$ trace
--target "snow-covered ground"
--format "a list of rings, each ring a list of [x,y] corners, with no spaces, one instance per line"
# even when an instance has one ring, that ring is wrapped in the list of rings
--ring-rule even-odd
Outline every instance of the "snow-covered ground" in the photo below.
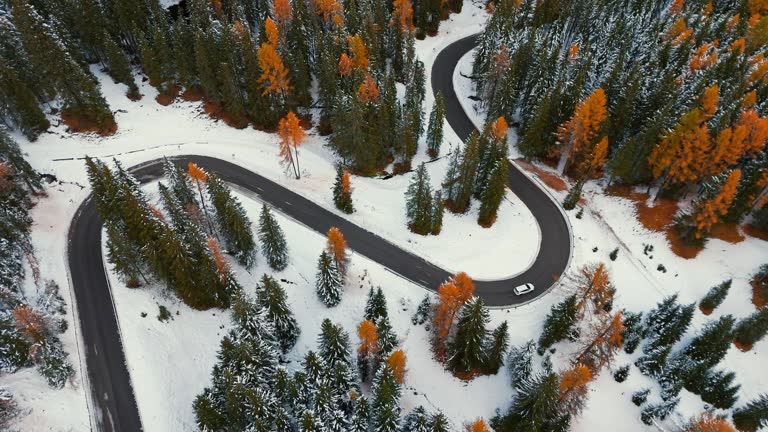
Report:
[[[323,145],[324,139],[311,132],[301,152],[303,179],[294,181],[279,167],[276,136],[252,130],[236,130],[208,118],[197,103],[178,101],[166,108],[154,102],[155,90],[143,84],[144,99],[133,103],[123,96],[125,87],[116,85],[99,73],[104,91],[121,129],[110,138],[66,134],[64,126],[55,126],[34,144],[17,137],[34,168],[70,183],[48,187],[49,197],[41,200],[32,212],[35,223],[32,234],[43,277],[56,279],[68,304],[72,305],[66,267],[66,234],[72,215],[88,192],[83,161],[67,159],[80,156],[117,157],[126,167],[164,155],[195,154],[210,155],[233,161],[295,190],[332,211],[333,156]],[[647,310],[667,294],[679,292],[682,302],[698,301],[710,287],[731,276],[735,281],[724,304],[708,320],[729,312],[739,318],[751,313],[748,277],[768,256],[768,243],[750,237],[736,245],[713,239],[695,260],[683,260],[672,253],[663,235],[646,230],[636,220],[632,201],[605,195],[592,183],[584,189],[588,208],[581,220],[568,213],[575,237],[573,267],[596,261],[606,262],[617,288],[616,305],[634,311]],[[369,286],[382,286],[386,292],[393,324],[410,361],[403,406],[405,412],[419,404],[443,410],[458,428],[463,421],[480,416],[488,418],[509,404],[511,391],[506,368],[498,375],[461,383],[431,359],[424,328],[410,325],[410,317],[425,291],[365,258],[353,254],[347,287],[341,305],[327,310],[315,297],[313,288],[316,260],[325,240],[320,235],[278,214],[291,248],[291,266],[277,276],[291,283],[283,283],[303,331],[291,359],[314,347],[320,323],[326,316],[341,324],[352,334],[360,318]],[[129,365],[145,430],[187,430],[193,427],[192,399],[208,384],[219,341],[229,325],[228,311],[195,312],[156,288],[132,290],[113,280],[114,294]],[[512,194],[502,206],[498,223],[488,231],[475,224],[476,212],[459,217],[447,214],[442,235],[421,238],[406,231],[402,196],[410,178],[406,175],[387,180],[352,178],[356,211],[349,219],[446,268],[466,271],[477,278],[499,278],[524,270],[538,249],[538,237],[531,215]],[[85,431],[90,429],[75,325],[61,337],[77,371],[76,379],[62,390],[50,390],[34,369],[0,377],[0,385],[11,388],[22,409],[29,413],[12,427],[21,430],[52,430]],[[612,430],[651,431],[637,420],[640,410],[629,401],[632,392],[644,386],[656,386],[634,369],[625,383],[616,383],[607,369],[591,384],[590,399],[584,414],[573,423],[576,431]],[[441,24],[439,36],[417,42],[417,54],[425,63],[428,77],[437,52],[451,42],[481,30],[488,14],[480,7],[467,1],[462,13]],[[768,370],[764,366],[768,353],[768,341],[760,342],[747,354],[731,348],[721,366],[736,372],[742,387],[740,405],[768,387]],[[508,320],[512,345],[537,337],[550,306],[565,295],[559,290],[519,309],[491,310],[492,326]],[[468,81],[457,73],[453,78],[476,124],[483,124],[483,112],[473,112]],[[237,271],[242,285],[251,290],[265,269],[263,258],[251,272]],[[684,393],[679,410],[686,416],[697,414],[704,408],[698,397]],[[446,157],[427,165],[435,187],[442,180],[447,162]],[[456,149],[460,140],[446,123],[443,155]],[[570,347],[562,345],[554,357],[555,369],[565,367]],[[156,319],[159,303],[171,309],[174,320],[162,324]],[[239,194],[254,220],[258,201]],[[463,59],[458,70],[469,76],[472,54]],[[697,310],[690,335],[707,320]],[[434,98],[428,85],[425,109],[428,114]],[[654,245],[653,259],[643,254],[644,243]],[[621,353],[614,364],[628,364],[634,359]],[[615,263],[608,259],[608,253],[617,247],[621,250]],[[414,164],[427,160],[422,148]],[[669,270],[665,274],[655,270],[660,262]],[[560,200],[564,192],[551,191]]]
[[[604,183],[590,182],[584,187],[585,211],[581,219],[575,218],[576,210],[567,213],[575,236],[575,249],[571,269],[593,262],[605,262],[617,289],[616,307],[635,312],[646,312],[665,296],[677,293],[681,303],[698,302],[711,287],[729,278],[734,280],[725,302],[707,318],[697,308],[691,326],[681,346],[706,323],[728,313],[739,319],[749,315],[755,310],[751,302],[750,276],[768,259],[768,242],[748,236],[742,242],[735,244],[712,238],[695,259],[684,259],[674,254],[664,233],[648,230],[638,222],[634,202],[629,199],[604,194]],[[631,393],[647,386],[658,395],[658,386],[633,367],[627,380],[619,385],[607,369],[591,384],[590,399],[584,414],[573,423],[573,431],[613,430],[620,424],[623,431],[647,431],[652,429],[639,422],[640,409],[631,403]],[[764,367],[768,354],[768,341],[762,341],[746,354],[732,346],[719,367],[736,373],[736,382],[742,386],[736,407],[755,398],[768,387],[768,370]],[[461,58],[453,77],[455,88],[463,107],[475,125],[480,128],[485,122],[486,113],[480,103],[474,100],[474,88],[470,78],[474,49]],[[681,423],[705,409],[699,397],[684,390],[678,410],[681,415],[667,420],[667,426]],[[514,311],[515,315],[530,307],[534,319],[541,320],[546,313],[542,308],[544,303],[553,303],[554,293],[541,301]],[[555,367],[566,364],[572,347],[565,346],[554,356]],[[620,366],[634,362],[640,353],[630,356],[621,351],[613,365]],[[540,325],[537,320],[521,340],[539,335]],[[567,192],[548,189],[561,203]],[[609,260],[608,255],[614,248],[620,248],[616,262]],[[520,156],[512,144],[509,153],[513,159]],[[646,255],[642,252],[647,244],[653,246],[653,252]],[[540,170],[553,171],[542,164],[536,164]],[[510,328],[515,329],[519,322],[510,320]],[[660,263],[666,268],[666,273],[657,269]],[[511,132],[510,145],[516,135]]]

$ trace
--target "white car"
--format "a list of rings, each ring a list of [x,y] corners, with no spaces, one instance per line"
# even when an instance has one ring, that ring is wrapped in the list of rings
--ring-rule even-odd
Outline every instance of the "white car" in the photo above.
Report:
[[[513,291],[516,295],[520,296],[534,291],[534,285],[530,283],[525,283],[525,284],[515,287]]]

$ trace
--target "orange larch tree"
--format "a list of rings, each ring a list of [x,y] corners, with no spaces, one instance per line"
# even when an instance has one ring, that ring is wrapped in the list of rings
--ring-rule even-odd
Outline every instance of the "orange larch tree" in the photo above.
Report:
[[[291,111],[279,121],[278,130],[280,138],[280,155],[284,164],[291,167],[294,173],[296,180],[300,178],[301,171],[300,170],[298,148],[303,142],[306,134],[301,126],[299,118]]]
[[[345,77],[350,75],[352,68],[352,61],[350,57],[346,53],[342,53],[340,57],[339,62],[338,69],[341,76]]]
[[[334,260],[342,275],[346,274],[349,259],[347,251],[347,244],[342,232],[336,227],[331,227],[327,233],[327,243],[326,248],[329,254]]]
[[[706,412],[692,420],[690,424],[684,428],[684,432],[737,432],[734,426],[732,425],[725,419],[718,417],[711,413]]]
[[[672,24],[663,35],[663,39],[668,42],[673,46],[678,46],[690,38],[693,33],[693,29],[688,28],[684,17],[681,17]]]
[[[684,4],[684,0],[674,0],[670,5],[668,11],[670,15],[679,15],[682,13]]]
[[[475,289],[475,285],[473,281],[469,275],[464,272],[460,272],[450,277],[450,281],[458,287],[460,295],[460,300],[462,304],[471,299],[474,293]]]
[[[228,279],[229,275],[229,266],[217,242],[213,237],[209,237],[207,241],[207,245],[214,260],[220,279],[224,282]]]
[[[283,95],[288,92],[290,88],[290,84],[288,76],[288,71],[284,64],[282,59],[277,50],[279,41],[279,32],[275,23],[271,18],[266,18],[264,27],[267,35],[266,41],[261,44],[258,50],[257,55],[259,66],[262,72],[257,81],[262,86],[264,95],[269,94],[274,96],[279,95]]]
[[[364,103],[374,103],[378,101],[380,94],[379,90],[373,77],[370,73],[367,73],[363,82],[359,85],[358,92],[358,99]]]
[[[397,25],[403,33],[407,34],[414,30],[415,28],[412,22],[413,9],[410,0],[393,0],[393,10],[390,25]]]
[[[576,306],[579,316],[599,314],[603,312],[613,299],[615,291],[607,269],[604,263],[593,263],[584,265],[576,270],[575,274],[569,277],[569,284],[574,288],[577,301]]]
[[[736,123],[736,127],[743,127],[745,130],[745,135],[743,149],[743,154],[752,157],[764,149],[768,140],[768,117],[760,117],[758,113],[753,109],[748,109],[742,113],[739,119]]]
[[[459,272],[451,277],[448,281],[442,284],[438,289],[438,299],[433,316],[433,336],[432,341],[435,354],[441,361],[445,356],[445,346],[449,336],[451,334],[454,324],[458,312],[465,303],[472,298],[475,289],[475,285],[471,278],[464,272]]]
[[[349,50],[352,55],[352,67],[359,70],[367,71],[369,66],[369,61],[368,50],[361,36],[359,34],[354,36],[348,37]]]
[[[719,101],[719,85],[713,85],[706,88],[702,96],[700,101],[704,115],[708,118],[711,118],[715,113],[717,109]]]
[[[727,213],[736,194],[741,174],[741,170],[737,169],[731,172],[718,193],[713,198],[702,201],[696,204],[692,217],[695,230],[693,234],[695,239],[700,239],[711,231],[712,226],[720,221],[722,217]]]
[[[566,172],[569,165],[575,161],[579,166],[586,159],[591,159],[589,155],[593,153],[595,148],[605,135],[604,125],[607,118],[606,97],[603,88],[598,88],[588,97],[576,106],[573,116],[566,122],[560,126],[555,134],[558,142],[561,154],[561,172]]]
[[[203,192],[203,184],[207,182],[207,173],[195,163],[189,161],[188,166],[188,174],[193,180],[198,190],[204,215],[208,225],[209,235],[213,235],[214,232],[213,227],[208,210],[207,211],[206,203]]]
[[[360,341],[358,349],[358,364],[363,375],[362,379],[365,381],[367,377],[371,375],[371,370],[375,370],[377,366],[378,358],[380,351],[379,337],[376,325],[371,320],[364,320],[357,326],[357,334]]]
[[[392,352],[389,356],[386,361],[387,365],[392,371],[394,376],[397,383],[403,385],[407,371],[406,364],[406,356],[403,350],[397,350]]]
[[[683,115],[673,130],[664,136],[661,141],[651,152],[648,158],[648,163],[654,177],[663,179],[660,187],[660,191],[673,184],[679,184],[697,182],[708,172],[708,155],[712,146],[710,133],[706,121],[706,116],[700,108],[695,108]]]
[[[747,131],[745,126],[736,124],[736,125],[724,129],[718,133],[713,142],[713,148],[709,157],[708,170],[708,175],[716,175],[721,173],[726,168],[735,165],[744,154]]]
[[[465,432],[491,432],[491,430],[483,418],[479,418],[465,425]]]
[[[593,379],[593,374],[591,370],[583,364],[577,363],[571,368],[560,373],[559,402],[560,408],[574,417],[579,415],[585,406],[588,394],[588,383]]]
[[[718,56],[714,43],[705,43],[695,50],[695,51],[692,55],[688,65],[692,71],[696,71],[705,69],[713,65],[717,62]]]
[[[490,124],[490,132],[493,137],[497,142],[501,142],[506,136],[509,128],[508,124],[503,116],[499,116],[494,122]]]
[[[336,0],[314,0],[315,7],[317,15],[320,15],[327,30],[331,29],[335,26],[340,28],[343,24],[343,6]]]
[[[623,322],[623,315],[621,311],[611,314],[605,313],[593,317],[590,323],[590,328],[582,339],[582,345],[574,355],[573,360],[574,364],[582,364],[590,369],[593,375],[597,375],[602,368],[611,362],[615,354],[623,345],[623,340],[622,333],[625,329]]]
[[[12,313],[15,321],[15,325],[18,330],[27,340],[31,345],[35,345],[44,341],[46,336],[47,330],[42,314],[23,304],[20,304],[14,308]]]
[[[273,15],[278,24],[282,27],[286,23],[290,22],[292,14],[292,8],[289,0],[274,0],[272,8]]]

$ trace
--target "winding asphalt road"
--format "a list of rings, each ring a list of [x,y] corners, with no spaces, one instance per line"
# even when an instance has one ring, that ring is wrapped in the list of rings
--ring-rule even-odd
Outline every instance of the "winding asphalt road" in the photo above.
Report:
[[[94,428],[101,431],[141,431],[142,427],[121,342],[121,338],[101,251],[102,226],[93,201],[90,197],[81,205],[70,226],[68,253],[70,270],[81,328],[91,393],[90,398],[97,423]],[[248,190],[280,211],[318,232],[325,233],[333,225],[343,232],[351,250],[420,285],[433,290],[450,276],[448,272],[329,211],[298,194],[257,174],[230,162],[208,157],[191,155],[174,158],[179,163],[194,162],[218,174],[223,180]],[[507,306],[528,302],[545,293],[564,270],[570,257],[571,238],[566,220],[556,204],[537,184],[511,163],[509,187],[532,212],[541,228],[542,238],[539,254],[531,267],[517,276],[502,280],[476,282],[476,293],[492,306]],[[459,59],[474,46],[474,36],[450,45],[438,55],[432,71],[432,85],[435,92],[442,91],[445,100],[447,120],[461,138],[466,138],[474,128],[458,101],[452,83],[453,71]],[[143,182],[154,180],[162,175],[162,162],[157,160],[134,167],[131,171]],[[512,288],[526,282],[533,282],[537,290],[525,296],[514,296]],[[494,254],[490,249],[483,253]]]

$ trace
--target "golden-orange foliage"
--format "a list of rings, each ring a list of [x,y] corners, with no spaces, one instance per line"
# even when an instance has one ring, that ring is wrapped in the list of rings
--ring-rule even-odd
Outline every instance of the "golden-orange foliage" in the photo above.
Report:
[[[344,273],[346,270],[348,258],[347,253],[347,243],[341,231],[336,227],[331,227],[327,233],[327,243],[326,247],[328,252],[333,258],[340,270]]]
[[[349,49],[352,55],[352,67],[360,70],[367,71],[369,64],[368,50],[361,36],[359,34],[348,38]]]
[[[225,281],[229,275],[229,266],[217,242],[213,237],[209,237],[207,241],[207,245],[214,259],[217,270],[222,281]]]
[[[300,120],[295,113],[291,111],[279,121],[278,127],[278,131],[280,138],[280,154],[284,164],[291,166],[297,179],[300,177],[300,170],[298,164],[298,148],[302,143],[305,137],[305,133],[300,124]]]
[[[560,373],[559,399],[561,408],[573,416],[577,416],[582,410],[586,401],[588,390],[588,383],[593,379],[593,374],[589,367],[577,362],[573,367]]]
[[[747,35],[747,46],[749,51],[753,52],[768,43],[768,15],[762,16],[764,15],[754,14],[749,21],[749,27]]]
[[[314,0],[317,13],[321,16],[327,27],[333,24],[340,27],[343,23],[343,9],[341,4],[336,0]]]
[[[717,417],[711,413],[705,412],[692,421],[690,425],[686,427],[685,432],[736,432],[736,429],[727,420]]]
[[[667,30],[664,35],[664,40],[668,42],[673,46],[678,46],[688,39],[693,33],[693,29],[688,28],[685,21],[685,17],[681,17],[670,26]]]
[[[281,94],[289,92],[290,86],[288,75],[288,71],[284,64],[282,59],[277,50],[279,39],[279,33],[276,25],[270,17],[265,20],[265,29],[267,37],[267,41],[263,42],[258,50],[257,55],[260,68],[262,72],[257,81],[262,85],[264,95],[271,93]]]
[[[768,79],[768,59],[766,59],[763,53],[759,53],[749,59],[750,69],[747,79],[749,85],[752,85],[763,79]]]
[[[689,64],[689,68],[694,71],[704,69],[709,67],[716,63],[718,58],[718,53],[714,49],[714,43],[706,43],[697,48],[691,57]]]
[[[11,178],[12,173],[13,175],[13,169],[11,165],[5,162],[0,162],[0,192],[6,193],[14,189],[14,184]]]
[[[444,282],[438,289],[438,301],[433,318],[433,342],[436,355],[441,359],[445,353],[445,343],[451,331],[456,314],[463,304],[459,288],[453,282]]]
[[[742,107],[745,108],[753,108],[757,101],[757,95],[755,90],[748,92],[743,98],[742,103]]]
[[[684,0],[675,0],[670,4],[669,9],[669,14],[672,15],[677,15],[681,13],[682,13],[683,8],[684,4]]]
[[[341,184],[342,191],[348,194],[352,192],[351,182],[350,178],[350,174],[348,170],[345,170],[342,175]]]
[[[744,154],[753,156],[764,148],[768,139],[768,117],[760,117],[758,113],[752,108],[742,113],[736,124],[746,129],[746,135],[744,145]]]
[[[339,72],[341,76],[346,76],[350,75],[352,67],[352,61],[346,53],[342,53],[340,57],[338,68]]]
[[[372,75],[369,73],[367,73],[365,79],[360,85],[358,89],[358,97],[361,101],[365,103],[374,102],[378,101],[380,95],[379,90]]]
[[[729,31],[733,30],[736,27],[740,20],[740,14],[735,14],[728,22],[726,25],[726,30]]]
[[[15,321],[16,328],[33,344],[42,342],[45,338],[46,328],[41,314],[29,307],[23,304],[20,304],[13,309],[13,314]]]
[[[376,355],[380,351],[379,338],[376,326],[374,323],[368,320],[364,320],[357,326],[357,332],[360,344],[358,349],[362,357],[367,357]]]
[[[490,130],[491,134],[497,141],[501,142],[506,136],[509,128],[508,124],[503,116],[499,116],[490,126]]]
[[[456,285],[459,291],[459,298],[462,304],[471,299],[474,293],[475,289],[475,285],[471,278],[467,273],[463,272],[459,272],[450,278],[450,282]]]
[[[748,8],[750,15],[760,14],[763,15],[768,14],[768,0],[748,0]]]
[[[713,85],[705,89],[701,99],[701,104],[704,115],[710,117],[714,115],[717,109],[718,104],[719,100],[719,85]]]
[[[623,315],[620,310],[612,315],[605,313],[593,317],[591,324],[591,328],[583,338],[584,342],[582,347],[576,353],[574,360],[575,364],[582,364],[589,368],[594,376],[606,365],[610,363],[614,355],[623,346],[623,338],[621,333],[625,330],[623,323]]]
[[[605,92],[602,88],[598,88],[588,97],[576,106],[573,116],[557,129],[556,136],[565,153],[566,161],[566,167],[576,155],[580,162],[591,159],[590,155],[594,152],[596,146],[601,140],[603,125],[607,117],[606,100]]]
[[[412,22],[413,9],[410,0],[393,0],[393,10],[390,25],[398,25],[402,32],[409,33],[415,28]]]
[[[394,376],[397,383],[402,385],[404,383],[405,377],[407,371],[406,364],[406,357],[405,353],[401,350],[396,350],[390,354],[386,361],[387,365],[392,371]]]
[[[743,54],[745,50],[746,44],[746,40],[743,38],[739,38],[734,41],[729,45],[729,49],[734,52],[738,51],[739,53]]]
[[[720,218],[727,213],[734,197],[735,197],[741,173],[741,169],[735,169],[728,177],[718,194],[714,197],[708,200],[701,202],[694,211],[693,218],[697,231],[695,234],[696,238],[700,238],[703,233],[709,233],[713,225],[719,222]]]
[[[654,148],[649,156],[648,161],[652,173],[656,178],[666,176],[664,184],[692,182],[698,181],[707,171],[707,156],[711,146],[711,139],[705,117],[700,109],[695,108],[682,116],[677,126],[669,133],[664,136],[659,144]]]
[[[291,18],[292,8],[289,0],[274,0],[272,9],[273,15],[278,22],[282,23],[290,21]]]
[[[465,432],[491,432],[490,428],[489,428],[484,419],[478,418],[465,426]]]
[[[569,59],[573,61],[577,59],[580,50],[580,46],[578,44],[574,43],[569,48]]]
[[[745,147],[745,141],[747,133],[747,128],[742,125],[733,125],[735,126],[723,129],[714,139],[714,148],[709,159],[709,174],[716,175],[720,173],[727,167],[736,164],[743,154]]]
[[[192,162],[188,162],[188,174],[190,177],[198,182],[203,182],[207,181],[207,173],[196,164]]]
[[[584,265],[577,270],[575,275],[572,279],[575,287],[577,299],[576,309],[581,317],[594,311],[601,313],[605,306],[613,299],[614,289],[608,271],[604,263],[595,263]]]

